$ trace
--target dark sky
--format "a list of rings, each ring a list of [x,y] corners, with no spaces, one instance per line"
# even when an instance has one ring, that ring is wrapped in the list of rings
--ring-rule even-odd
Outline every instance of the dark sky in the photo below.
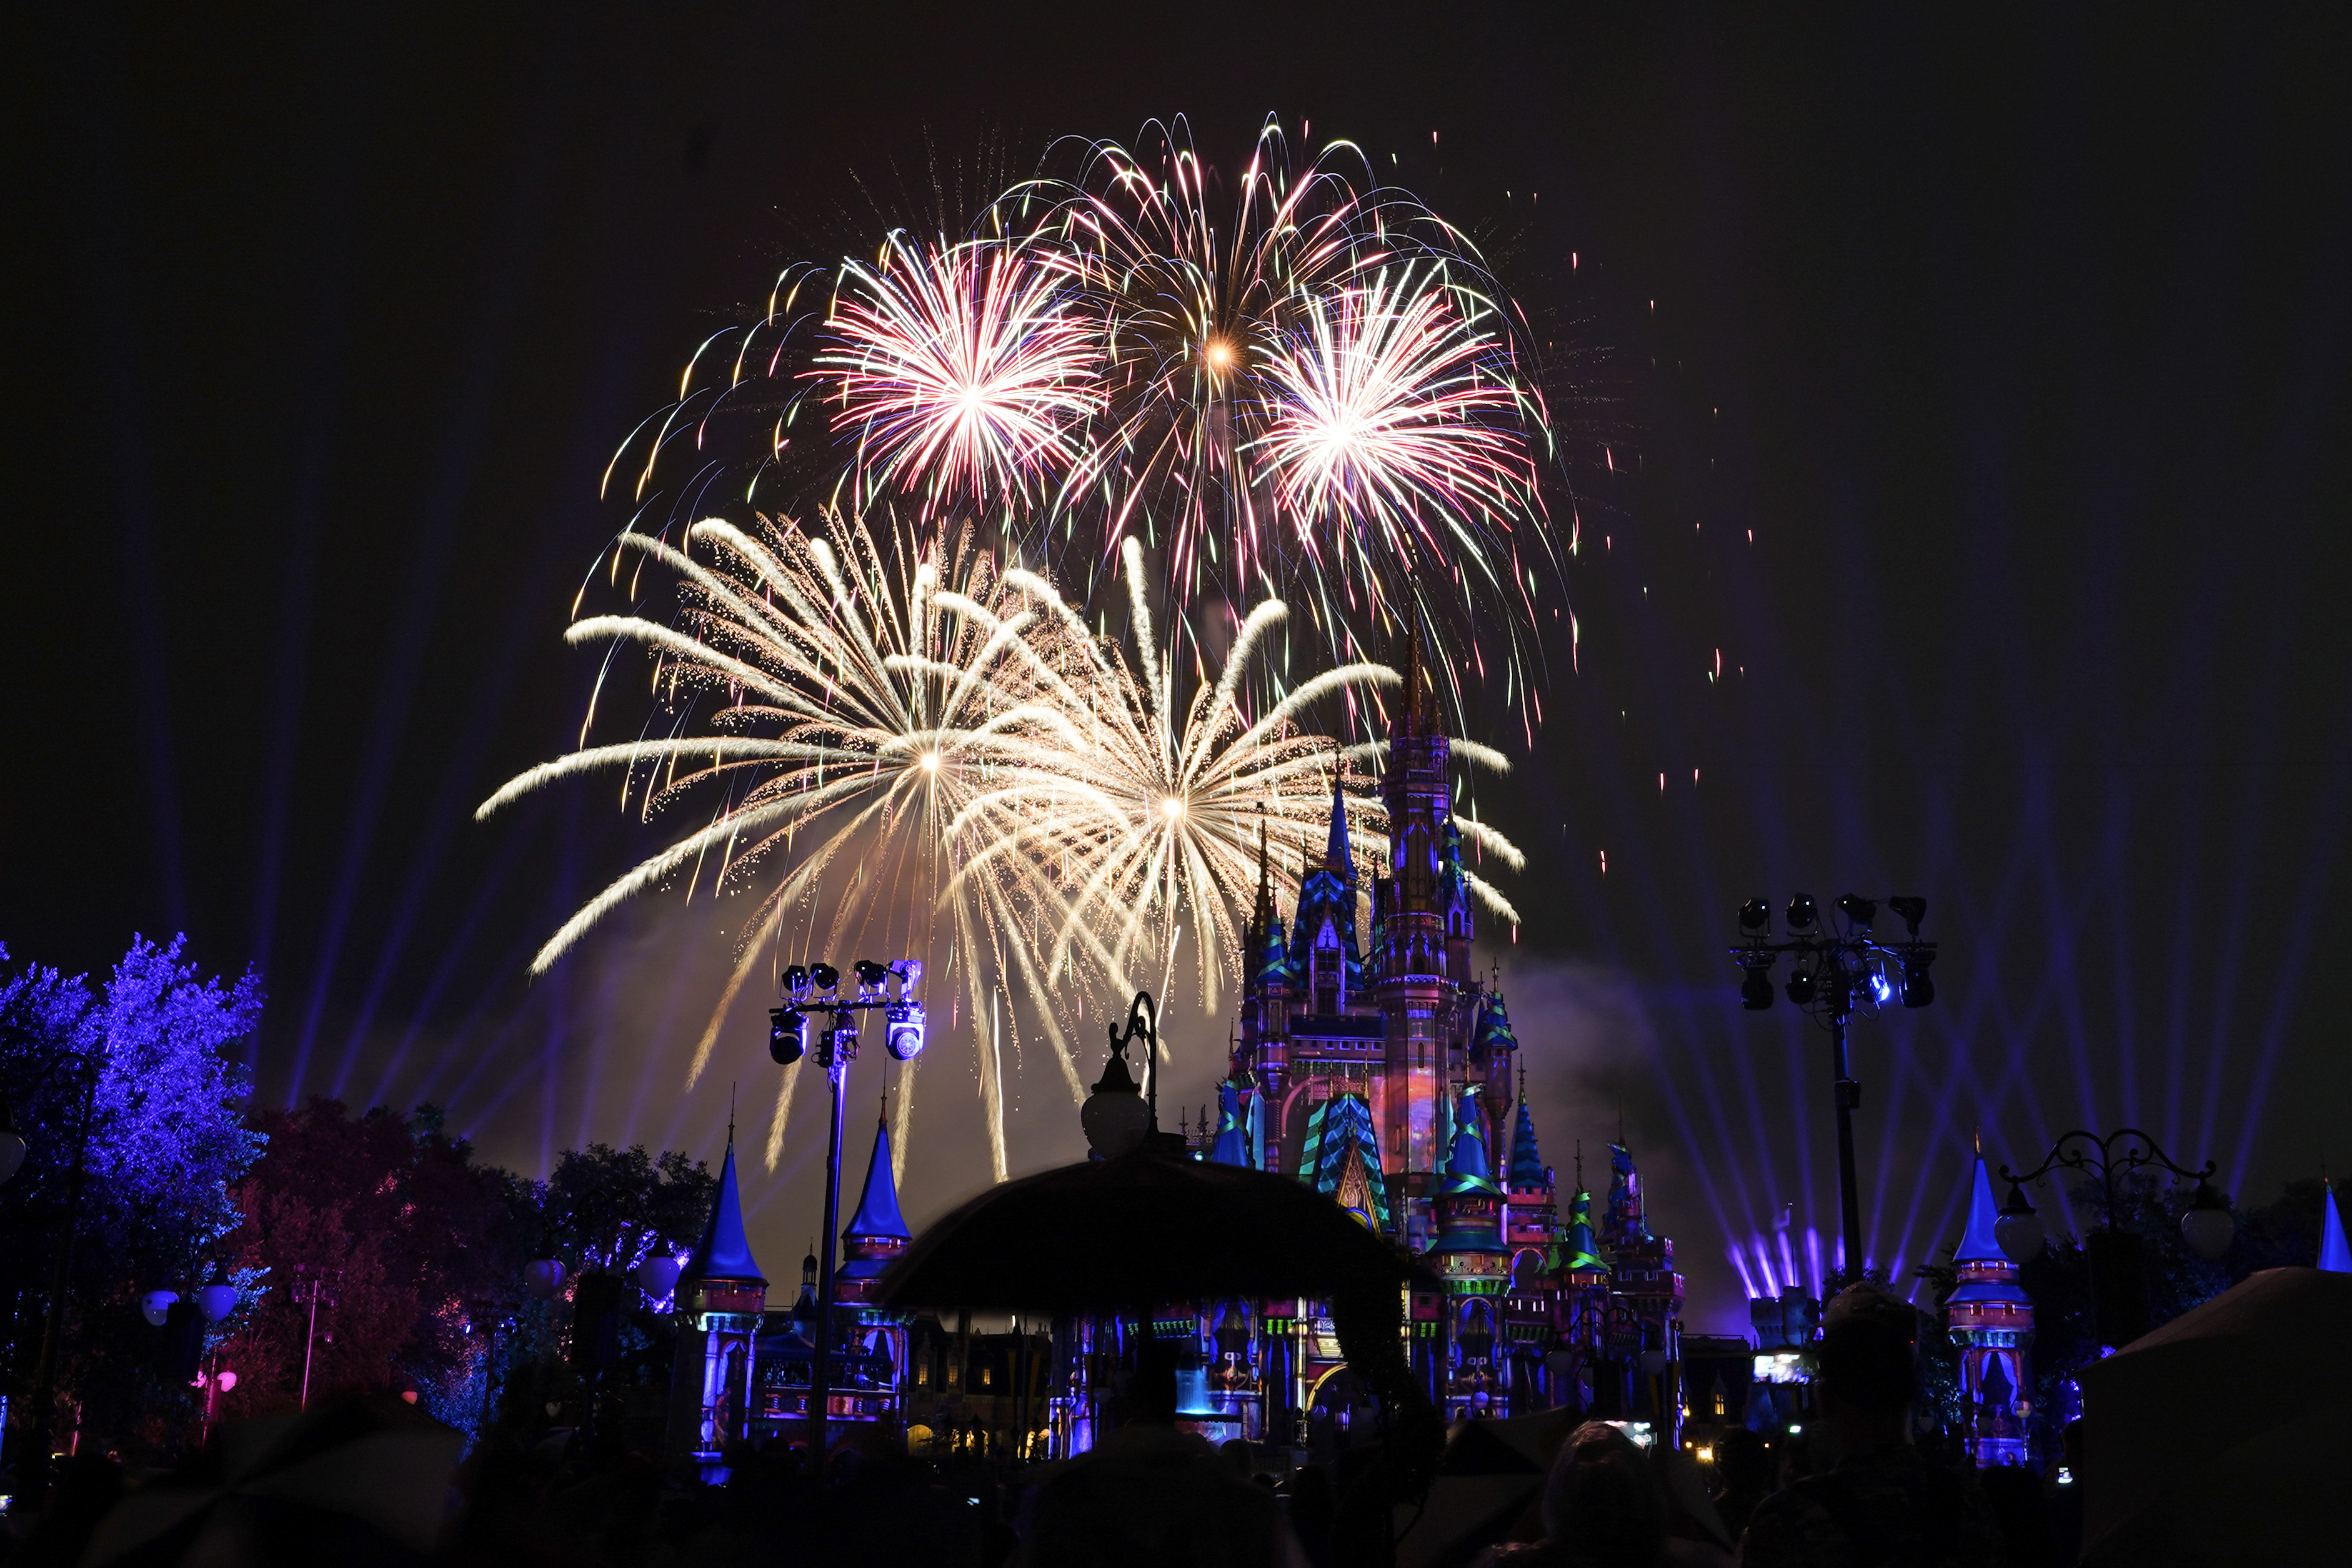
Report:
[[[1743,896],[1919,891],[1944,947],[1937,1007],[1859,1025],[1864,1198],[1875,1253],[1906,1270],[1949,1235],[1972,1130],[1997,1157],[2032,1157],[2070,1124],[2144,1124],[2185,1160],[2214,1156],[2251,1199],[2352,1149],[2340,992],[2346,947],[2347,382],[2352,229],[2343,37],[2260,7],[2208,26],[2063,8],[2003,26],[1899,10],[1289,6],[1048,9],[583,6],[45,8],[8,48],[8,527],[0,612],[11,694],[0,792],[0,936],[16,957],[100,967],[137,932],[184,931],[205,966],[263,968],[273,1000],[255,1062],[264,1095],[443,1101],[493,1155],[529,1169],[585,1138],[664,1140],[713,1155],[732,1080],[762,1132],[774,1082],[747,1008],[720,1072],[681,1098],[680,1070],[726,961],[717,917],[655,900],[535,988],[522,966],[546,931],[646,841],[593,786],[477,827],[472,804],[575,736],[593,662],[559,641],[573,591],[619,520],[595,496],[602,465],[706,335],[753,310],[781,265],[863,248],[889,223],[934,228],[1063,135],[1131,136],[1149,116],[1188,113],[1204,153],[1236,166],[1266,112],[1354,141],[1490,246],[1504,280],[1560,332],[1568,473],[1586,542],[1567,580],[1583,634],[1555,664],[1538,753],[1482,805],[1530,849],[1519,944],[1498,948],[1551,1159],[1627,1124],[1704,1312],[1722,1321],[1787,1203],[1798,1235],[1835,1230],[1824,1045],[1801,1019],[1742,1015],[1721,949]],[[940,1040],[907,1201],[929,1215],[982,1178],[967,1040]],[[747,1193],[774,1274],[809,1228],[823,1131],[804,1107]],[[1016,1163],[1044,1164],[1077,1145],[1070,1105],[1040,1063],[1013,1117]],[[1203,1099],[1223,1031],[1202,1025],[1175,1078]]]

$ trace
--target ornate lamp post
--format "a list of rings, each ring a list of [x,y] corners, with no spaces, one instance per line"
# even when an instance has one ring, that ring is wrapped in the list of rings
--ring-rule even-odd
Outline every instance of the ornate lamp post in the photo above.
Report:
[[[785,1002],[771,1010],[770,1054],[779,1065],[791,1065],[804,1054],[808,1014],[829,1014],[832,1022],[818,1040],[815,1060],[828,1078],[831,1092],[823,1238],[818,1245],[819,1275],[808,1408],[814,1461],[823,1465],[829,1418],[831,1345],[835,1290],[835,1269],[843,1134],[849,1065],[856,1059],[859,1037],[855,1019],[860,1011],[881,1011],[885,1017],[885,1044],[891,1057],[902,1062],[913,1061],[924,1050],[926,1028],[923,1007],[910,996],[921,979],[923,964],[909,958],[890,966],[862,958],[853,966],[859,986],[854,997],[839,996],[840,974],[832,965],[790,966],[779,977]],[[886,997],[883,987],[895,978],[898,993]]]
[[[1742,941],[1729,951],[1745,976],[1739,991],[1744,1009],[1769,1010],[1774,1000],[1769,973],[1780,953],[1795,956],[1785,992],[1790,1003],[1811,1011],[1831,1033],[1837,1124],[1842,1231],[1846,1269],[1860,1271],[1864,1263],[1852,1115],[1860,1103],[1860,1083],[1851,1075],[1847,1048],[1847,1021],[1857,1009],[1874,1009],[1899,996],[1904,1008],[1924,1008],[1934,1001],[1935,988],[1929,972],[1937,946],[1917,936],[1927,906],[1923,897],[1894,895],[1885,902],[1906,925],[1907,940],[1882,943],[1872,934],[1878,904],[1850,894],[1840,898],[1835,910],[1843,928],[1834,934],[1822,925],[1813,898],[1801,893],[1790,898],[1784,915],[1788,941],[1769,941],[1771,913],[1768,900],[1751,898],[1738,912]]]
[[[2184,1243],[2200,1259],[2212,1262],[2226,1251],[2234,1237],[2234,1218],[2209,1180],[2218,1168],[2211,1158],[2198,1171],[2178,1165],[2143,1131],[2124,1127],[2104,1138],[2082,1129],[2063,1134],[2040,1166],[2016,1175],[2004,1164],[1999,1172],[2012,1186],[1995,1228],[1997,1244],[2012,1261],[2022,1265],[2040,1252],[2047,1238],[2042,1222],[2023,1193],[2023,1183],[2040,1180],[2062,1167],[2100,1177],[2105,1223],[2085,1239],[2095,1327],[2100,1344],[2119,1348],[2147,1332],[2141,1237],[2115,1225],[2116,1176],[2153,1165],[2198,1185],[2181,1223]]]
[[[1181,1134],[1160,1132],[1156,1115],[1158,1037],[1156,1027],[1157,1002],[1150,992],[1137,992],[1124,1028],[1108,1026],[1109,1055],[1103,1075],[1080,1110],[1081,1124],[1091,1147],[1099,1157],[1109,1158],[1141,1150],[1181,1153],[1186,1144]],[[1140,1092],[1131,1076],[1126,1056],[1127,1046],[1139,1037],[1145,1044],[1145,1082]]]

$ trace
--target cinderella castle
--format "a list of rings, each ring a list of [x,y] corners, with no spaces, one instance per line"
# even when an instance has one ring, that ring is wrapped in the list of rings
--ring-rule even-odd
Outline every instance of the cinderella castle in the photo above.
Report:
[[[1565,1189],[1541,1153],[1502,992],[1473,969],[1476,921],[1451,802],[1451,740],[1437,719],[1415,649],[1380,785],[1389,831],[1385,862],[1362,877],[1337,779],[1325,845],[1298,864],[1295,894],[1262,841],[1255,907],[1243,936],[1241,1017],[1216,1118],[1186,1140],[1190,1156],[1274,1171],[1304,1182],[1426,1260],[1444,1289],[1412,1294],[1405,1323],[1413,1364],[1449,1419],[1516,1416],[1561,1406],[1639,1423],[1670,1442],[1683,1400],[1678,1385],[1683,1290],[1671,1241],[1650,1229],[1635,1162],[1620,1132],[1601,1206],[1584,1186],[1580,1155]],[[1297,1450],[1341,1445],[1370,1397],[1347,1371],[1323,1303],[1304,1300],[1168,1303],[1148,1325],[1054,1321],[997,1333],[887,1311],[867,1299],[874,1281],[906,1241],[886,1131],[878,1128],[860,1203],[846,1229],[835,1342],[847,1352],[829,1400],[835,1423],[894,1428],[910,1448],[1058,1458],[1089,1448],[1135,1334],[1150,1332],[1178,1353],[1182,1421],[1215,1441],[1237,1437]],[[797,1436],[803,1430],[815,1305],[814,1258],[790,1310],[767,1312],[764,1281],[744,1241],[730,1149],[709,1231],[678,1283],[679,1341],[669,1439],[674,1451],[713,1452],[731,1437]]]

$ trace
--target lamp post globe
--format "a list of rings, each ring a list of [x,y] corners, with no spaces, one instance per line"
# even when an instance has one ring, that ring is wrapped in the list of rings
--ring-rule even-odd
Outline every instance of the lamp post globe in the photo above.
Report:
[[[236,1286],[226,1282],[215,1282],[203,1287],[197,1293],[197,1307],[209,1323],[219,1323],[238,1305],[238,1293]]]
[[[2012,1182],[2010,1198],[2003,1207],[1994,1227],[1996,1243],[2010,1260],[2021,1266],[2039,1255],[2044,1246],[2046,1235],[2042,1220],[2023,1194],[2021,1184]]]
[[[526,1290],[541,1301],[553,1300],[560,1294],[565,1275],[564,1266],[559,1261],[550,1258],[528,1262],[523,1272]]]
[[[1123,1054],[1114,1053],[1108,1061],[1104,1073],[1080,1111],[1081,1124],[1091,1147],[1104,1158],[1112,1158],[1132,1152],[1140,1145],[1150,1120],[1150,1109],[1129,1071]]]
[[[2180,1223],[2184,1242],[2194,1256],[2207,1262],[2216,1261],[2226,1252],[2234,1238],[2234,1217],[2209,1183],[2201,1180]]]
[[[177,1292],[168,1290],[154,1290],[142,1294],[140,1304],[142,1315],[151,1325],[162,1326],[167,1320],[171,1307],[179,1300]]]
[[[670,1295],[681,1272],[683,1263],[679,1258],[657,1251],[640,1263],[635,1272],[635,1281],[641,1290],[648,1298],[658,1300]]]

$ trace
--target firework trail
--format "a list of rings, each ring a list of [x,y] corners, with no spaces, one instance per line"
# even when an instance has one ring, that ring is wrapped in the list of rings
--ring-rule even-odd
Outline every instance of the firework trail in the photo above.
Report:
[[[1087,636],[1076,612],[1045,580],[1016,569],[1004,584],[1041,611],[1040,624],[1059,630],[1049,666],[1040,658],[1040,693],[1066,703],[1083,746],[1048,759],[1013,786],[977,795],[950,832],[975,832],[987,847],[966,862],[959,877],[988,880],[1008,864],[1042,862],[1058,873],[1066,913],[1045,959],[1050,973],[1099,974],[1119,993],[1158,972],[1158,991],[1170,993],[1185,935],[1201,1009],[1214,1013],[1221,984],[1241,959],[1237,937],[1254,896],[1261,842],[1291,862],[1323,838],[1346,752],[1304,722],[1318,704],[1401,683],[1392,668],[1365,662],[1332,669],[1290,690],[1253,716],[1248,710],[1268,632],[1287,614],[1280,601],[1263,601],[1244,618],[1218,676],[1180,687],[1181,650],[1158,645],[1140,548],[1130,538],[1122,555],[1134,661],[1115,643]],[[1344,797],[1350,831],[1371,855],[1386,858],[1385,825],[1378,800],[1361,789]],[[1463,819],[1465,827],[1512,863],[1523,863],[1516,848],[1494,831]],[[1474,745],[1464,756],[1489,767],[1506,766],[1498,753]],[[1514,921],[1517,915],[1489,885],[1473,881],[1492,906]]]
[[[990,988],[1012,977],[1038,981],[1024,931],[1039,923],[1032,869],[1008,860],[985,877],[955,874],[974,846],[950,828],[980,792],[1018,791],[1036,762],[1081,743],[1066,711],[1035,699],[1034,644],[1058,634],[1009,599],[992,557],[963,538],[953,549],[900,549],[900,571],[865,527],[844,523],[820,538],[785,522],[746,530],[709,518],[688,529],[688,550],[644,534],[624,534],[614,555],[616,580],[625,555],[659,564],[677,579],[681,612],[675,625],[635,615],[586,616],[566,632],[571,643],[635,642],[652,653],[652,688],[675,733],[579,751],[518,776],[478,808],[479,818],[572,773],[619,771],[623,803],[647,817],[717,793],[709,817],[592,897],[538,952],[530,969],[542,974],[598,922],[639,893],[684,878],[688,893],[750,885],[776,866],[687,1077],[690,1085],[708,1064],[720,1023],[751,971],[801,956],[923,956],[983,1017]],[[982,1090],[997,1176],[1003,1176],[1003,1083],[983,1051]],[[773,1119],[768,1157],[774,1166],[796,1072],[787,1071]],[[1044,1020],[1066,1075],[1076,1082],[1067,1042],[1050,1016]],[[911,1114],[911,1076],[899,1098],[901,1118]]]

